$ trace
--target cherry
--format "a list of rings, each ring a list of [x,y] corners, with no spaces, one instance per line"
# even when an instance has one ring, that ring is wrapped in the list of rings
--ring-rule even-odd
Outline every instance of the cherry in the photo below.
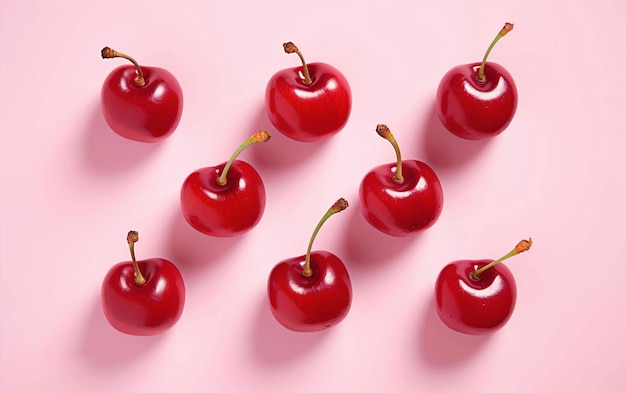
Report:
[[[182,114],[183,100],[182,89],[175,77],[168,71],[161,68],[140,66],[134,59],[127,55],[106,47],[101,50],[102,59],[121,58],[129,60],[133,65],[120,66],[112,71],[105,80],[101,93],[101,104],[104,117],[111,129],[121,136],[133,140],[143,142],[157,142],[171,135],[178,125]]]
[[[154,258],[141,261],[135,260],[134,245],[138,240],[138,231],[129,231],[127,237],[132,261],[118,263],[110,269],[104,279],[101,290],[102,307],[106,318],[113,327],[119,331],[126,334],[144,336],[160,334],[174,325],[179,319],[182,313],[185,301],[185,288],[182,276],[176,266],[169,261],[161,258]]]
[[[510,318],[515,306],[517,295],[517,287],[511,271],[501,262],[530,248],[532,244],[532,239],[520,241],[513,250],[497,260],[461,260],[452,262],[443,268],[437,279],[435,289],[437,314],[447,327],[462,333],[477,335],[492,333],[505,325]]]
[[[218,237],[229,237],[243,234],[257,225],[263,214],[266,202],[266,195],[263,182],[259,174],[250,164],[236,159],[240,153],[250,145],[269,140],[271,136],[267,131],[260,131],[255,133],[239,146],[228,162],[215,166],[202,168],[195,171],[186,178],[182,186],[180,199],[182,212],[187,222],[195,229],[205,234]]]
[[[377,133],[392,144],[396,153],[397,162],[376,167],[366,174],[362,180],[359,189],[360,209],[364,217],[372,226],[386,234],[394,236],[406,236],[426,229],[432,226],[440,216],[443,205],[443,192],[439,179],[433,170],[425,163],[415,160],[402,160],[400,150],[395,138],[387,126],[380,123],[376,128]]]
[[[335,255],[326,251],[311,251],[314,240],[321,227],[328,218],[348,207],[348,202],[340,197],[325,214],[317,225],[310,239],[307,251],[305,255],[284,260],[276,265],[270,273],[268,283],[268,294],[271,311],[277,321],[285,327],[293,331],[304,332],[319,331],[335,325],[342,321],[348,313],[352,302],[352,289],[350,277],[343,262]]]
[[[473,140],[486,139],[502,133],[511,122],[516,111],[518,99],[517,89],[512,77],[506,69],[499,64],[487,62],[487,58],[491,50],[497,41],[513,29],[513,24],[506,23],[488,48],[481,63],[473,63],[455,67],[446,73],[439,84],[436,97],[436,108],[439,118],[444,126],[452,133],[462,138]]]
[[[312,142],[326,139],[340,131],[346,124],[350,115],[352,102],[350,86],[342,73],[334,67],[324,63],[306,63],[299,49],[291,41],[283,44],[284,51],[289,54],[294,52],[299,56],[303,67],[290,68],[279,71],[271,77],[266,88],[265,99],[266,111],[270,121],[280,132],[288,137],[298,141]]]

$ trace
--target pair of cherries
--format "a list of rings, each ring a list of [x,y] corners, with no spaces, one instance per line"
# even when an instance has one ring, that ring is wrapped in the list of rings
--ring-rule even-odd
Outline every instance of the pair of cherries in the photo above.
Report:
[[[268,292],[272,313],[281,324],[295,331],[313,331],[323,329],[340,322],[348,313],[352,297],[350,278],[340,258],[325,251],[311,252],[312,243],[322,224],[333,214],[347,208],[348,202],[340,198],[326,213],[314,231],[306,254],[280,263],[270,273]],[[323,63],[307,63],[294,43],[285,43],[285,53],[296,53],[302,61],[302,67],[282,70],[270,79],[265,94],[267,114],[275,128],[294,140],[310,142],[325,139],[339,132],[346,125],[351,109],[351,92],[346,78],[334,67]],[[225,163],[195,171],[186,178],[181,189],[181,207],[184,217],[191,226],[207,235],[223,237],[239,235],[251,229],[260,221],[265,205],[265,192],[261,178],[251,165],[236,158],[249,145],[270,140],[269,132],[259,131],[246,140]],[[397,163],[376,167],[364,177],[359,192],[362,214],[372,226],[392,236],[406,236],[432,226],[442,212],[443,194],[438,178],[429,166],[417,160],[402,160],[399,147],[388,127],[380,123],[375,131],[392,144],[396,153]],[[119,67],[110,74],[102,88],[102,106],[105,119],[114,131],[127,138],[144,142],[156,142],[170,135],[178,125],[182,112],[182,89],[171,73],[159,68],[141,67],[130,57],[105,47],[102,51],[102,58],[123,57],[135,65]],[[118,264],[107,276],[101,290],[106,317],[118,330],[131,334],[157,334],[173,325],[180,317],[184,301],[184,285],[179,272],[170,262],[158,258],[136,263],[132,246],[137,238],[129,233],[132,263]],[[486,62],[487,55],[497,40],[513,28],[508,23],[488,49],[482,63],[456,67],[444,76],[437,93],[437,108],[442,123],[454,134],[467,139],[481,139],[501,133],[511,120],[517,103],[517,94],[512,78],[500,65]],[[444,269],[437,282],[438,313],[448,326],[463,332],[442,317],[451,306],[439,301],[441,292],[455,292],[443,284]],[[483,279],[480,273],[465,274],[470,283],[484,287],[487,281],[493,282],[495,278]],[[171,290],[170,294],[158,293],[159,288]],[[149,271],[144,278],[142,271]],[[162,280],[171,282],[165,286]]]

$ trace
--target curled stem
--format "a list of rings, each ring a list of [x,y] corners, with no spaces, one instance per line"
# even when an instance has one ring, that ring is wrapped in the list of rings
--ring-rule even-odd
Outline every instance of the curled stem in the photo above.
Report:
[[[397,160],[396,169],[393,177],[393,181],[401,185],[404,181],[402,170],[402,159],[400,149],[398,144],[395,138],[388,127],[384,124],[380,124],[375,128],[378,135],[387,140],[391,143],[395,151]]]
[[[527,240],[522,240],[508,253],[502,257],[470,273],[470,278],[473,280],[478,280],[480,275],[481,274],[490,268],[507,259],[518,254],[529,250],[532,245],[532,237]]]
[[[145,81],[142,69],[141,68],[135,59],[123,53],[115,51],[109,47],[104,47],[101,51],[101,55],[103,59],[119,58],[123,58],[128,60],[136,67],[137,75],[133,82],[140,87],[145,85]]]
[[[284,50],[286,54],[296,53],[300,59],[302,63],[303,69],[304,83],[308,85],[312,83],[312,79],[311,79],[307,64],[306,63],[302,54],[299,50],[297,46],[292,42],[287,42],[282,45]]]
[[[251,145],[254,144],[267,141],[271,138],[271,134],[264,130],[262,130],[255,133],[248,138],[238,147],[226,164],[221,174],[216,181],[218,185],[222,186],[226,185],[227,181],[227,175],[230,168],[235,160],[239,155],[244,150]]]
[[[483,82],[485,78],[484,74],[484,70],[487,59],[492,49],[498,41],[513,29],[513,24],[507,22],[504,26],[496,36],[488,48],[484,56],[476,79],[480,82]]]
[[[143,285],[147,282],[140,270],[135,256],[134,247],[135,244],[138,240],[138,231],[129,231],[127,235],[127,241],[129,248],[133,266],[135,272],[134,274],[135,278],[134,282],[138,285]]]
[[[349,206],[347,200],[340,198],[330,207],[319,222],[314,230],[309,242],[305,258],[305,262],[303,268],[302,275],[309,278],[312,274],[312,270],[310,264],[310,260],[313,243],[319,231],[324,223],[333,215],[344,210]]]

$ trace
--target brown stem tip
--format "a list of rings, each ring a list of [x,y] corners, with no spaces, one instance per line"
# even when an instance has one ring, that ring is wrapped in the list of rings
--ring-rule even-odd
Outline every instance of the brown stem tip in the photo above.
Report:
[[[252,141],[255,143],[265,142],[267,141],[271,138],[271,134],[267,131],[263,130],[257,132],[252,135]]]
[[[331,208],[332,211],[335,212],[340,212],[346,209],[349,205],[347,200],[343,198],[340,198],[335,202]]]
[[[109,47],[104,47],[101,51],[101,55],[103,59],[107,59],[114,58],[118,56],[117,52]]]
[[[532,244],[532,238],[527,239],[529,240],[522,240],[516,245],[515,250],[517,254],[527,251],[531,248]]]
[[[387,139],[389,136],[391,132],[387,125],[383,124],[378,124],[376,128],[376,130],[377,134],[383,138]]]
[[[138,240],[138,232],[136,231],[131,231],[133,230],[129,231],[127,237],[127,241],[129,244],[134,243],[136,243]]]
[[[509,23],[507,22],[501,30],[499,34],[503,36],[505,35],[513,29],[514,25],[515,24]]]
[[[283,46],[285,53],[289,54],[291,53],[295,53],[299,51],[298,47],[292,42],[285,42],[287,43],[283,43]]]
[[[109,47],[104,47],[101,51],[101,55],[103,59],[119,58],[123,58],[129,60],[133,64],[136,69],[137,75],[134,81],[136,85],[140,87],[145,86],[146,82],[144,78],[143,72],[136,60],[129,56],[123,53],[114,50]]]

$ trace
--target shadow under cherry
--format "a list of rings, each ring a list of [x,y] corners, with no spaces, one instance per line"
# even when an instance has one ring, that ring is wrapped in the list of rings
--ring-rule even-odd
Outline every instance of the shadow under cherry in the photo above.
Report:
[[[271,138],[264,145],[250,150],[251,160],[256,166],[268,172],[275,172],[290,171],[309,160],[314,156],[322,153],[324,149],[328,144],[330,138],[325,140],[314,142],[305,142],[297,141],[285,136],[274,127],[267,116],[264,106],[260,106],[253,117],[250,126],[251,133],[261,130],[265,130],[271,133]]]
[[[439,119],[434,102],[433,103],[424,121],[420,126],[418,131],[421,136],[420,144],[425,162],[432,166],[442,170],[446,170],[458,168],[468,163],[487,148],[490,145],[491,139],[479,140],[467,140],[459,137],[453,134],[445,128]]]
[[[193,280],[193,277],[208,269],[216,263],[225,259],[229,252],[236,249],[246,234],[232,237],[216,237],[207,235],[196,230],[186,221],[179,207],[176,205],[172,212],[171,222],[166,242],[167,251],[172,260],[179,268],[186,281]]]
[[[87,323],[86,330],[81,349],[81,354],[94,366],[98,368],[118,368],[123,367],[139,358],[147,356],[159,346],[168,332],[152,336],[135,336],[122,333],[114,329],[109,323],[104,316],[99,295],[94,302],[87,317]]]
[[[417,233],[404,237],[397,237],[388,235],[376,229],[367,222],[360,211],[358,205],[353,209],[349,209],[342,213],[348,215],[348,223],[344,231],[344,238],[340,245],[340,250],[351,270],[358,272],[365,272],[385,266],[392,261],[397,260],[397,257],[405,252],[413,245],[420,240],[421,234]]]
[[[446,368],[458,366],[468,361],[484,348],[488,344],[493,335],[470,335],[461,333],[454,331],[443,324],[436,312],[435,305],[434,294],[431,300],[421,316],[420,325],[416,331],[420,332],[417,341],[416,350],[425,364],[433,368]]]
[[[85,127],[83,145],[83,160],[85,168],[100,175],[113,175],[140,166],[154,156],[158,150],[162,148],[164,141],[155,143],[146,143],[130,140],[122,137],[115,133],[107,124],[101,111],[100,103],[98,101],[97,105],[93,105],[92,112]]]
[[[259,296],[263,301],[259,303],[257,319],[253,326],[251,339],[252,343],[254,356],[258,363],[264,367],[276,365],[283,365],[309,355],[322,346],[324,341],[328,338],[331,333],[332,328],[316,332],[298,332],[292,331],[282,326],[273,316],[268,304],[267,295]]]

